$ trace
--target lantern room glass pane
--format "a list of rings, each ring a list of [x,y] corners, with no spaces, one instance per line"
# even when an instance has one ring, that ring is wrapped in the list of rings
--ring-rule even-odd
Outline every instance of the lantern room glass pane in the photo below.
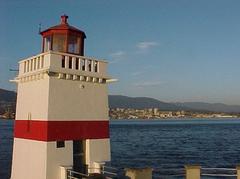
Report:
[[[53,51],[65,52],[66,48],[65,49],[66,39],[66,35],[62,34],[54,34],[53,39]]]
[[[44,52],[46,52],[50,50],[51,50],[51,36],[48,36],[44,38]]]
[[[68,52],[71,53],[79,54],[79,48],[80,50],[79,46],[80,38],[76,36],[69,36],[68,39]]]

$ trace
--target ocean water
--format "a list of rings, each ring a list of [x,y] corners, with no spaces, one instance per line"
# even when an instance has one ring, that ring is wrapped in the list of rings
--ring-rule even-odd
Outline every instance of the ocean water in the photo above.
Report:
[[[10,177],[11,163],[12,155],[13,137],[13,127],[14,121],[8,120],[1,120],[0,118],[0,179],[9,179]]]
[[[194,165],[201,165],[202,167],[235,168],[240,162],[240,119],[214,120],[203,119],[199,120],[180,120],[154,120],[148,121],[144,120],[132,121],[127,120],[115,121],[110,122],[111,149],[112,153],[112,160],[111,165],[118,168],[120,172],[125,168],[135,168],[150,167],[154,168],[154,178],[170,178],[164,176],[166,175],[175,173],[178,174],[178,169],[183,169],[185,165],[189,164]],[[11,165],[12,141],[13,125],[13,121],[0,120],[0,178],[2,179],[9,178]]]

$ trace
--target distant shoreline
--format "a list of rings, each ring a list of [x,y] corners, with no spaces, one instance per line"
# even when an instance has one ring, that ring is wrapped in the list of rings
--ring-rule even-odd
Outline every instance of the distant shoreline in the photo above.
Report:
[[[185,120],[207,120],[205,119],[210,120],[230,120],[234,119],[235,120],[240,120],[240,117],[219,117],[203,118],[186,117],[184,118],[159,118],[143,119],[139,118],[135,119],[123,119],[125,118],[119,119],[113,119],[111,118],[108,120],[113,121],[168,121],[175,120],[173,121],[180,120],[178,121]],[[0,118],[0,120],[11,121],[16,120],[14,119]]]
[[[10,120],[11,121],[16,119],[12,119],[0,117],[0,120]]]
[[[179,120],[179,121],[183,120],[181,121],[188,120],[233,120],[231,119],[236,120],[240,120],[240,117],[235,117],[229,118],[231,117],[227,118],[225,117],[205,118],[194,118],[188,117],[190,118],[184,117],[186,118],[161,118],[153,119],[155,118],[149,119],[139,119],[141,118],[137,119],[110,119],[110,121],[119,121],[117,120],[122,121],[169,121],[173,120],[175,121]]]

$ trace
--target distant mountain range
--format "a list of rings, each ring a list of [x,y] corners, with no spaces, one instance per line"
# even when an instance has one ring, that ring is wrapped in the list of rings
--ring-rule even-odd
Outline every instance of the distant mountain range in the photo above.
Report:
[[[240,105],[228,105],[220,103],[212,103],[196,102],[186,102],[182,103],[176,103],[174,104],[180,107],[184,107],[189,108],[200,111],[207,111],[218,112],[235,113],[240,113]]]
[[[118,95],[109,95],[109,104],[110,108],[131,108],[135,109],[154,108],[158,108],[161,110],[177,111],[178,110],[194,111],[205,112],[217,112],[236,113],[240,113],[240,105],[229,105],[218,103],[214,103],[194,102],[174,103],[168,103],[157,100],[153,98],[143,97],[130,97]]]
[[[0,115],[5,114],[7,111],[13,113],[15,112],[16,94],[15,92],[2,89],[0,89]]]
[[[158,108],[161,110],[172,110],[185,109],[184,107],[175,105],[175,104],[163,102],[152,98],[144,97],[130,97],[118,95],[109,95],[109,107],[112,108],[131,108],[135,109],[154,108]]]
[[[217,112],[236,113],[240,113],[240,105],[229,105],[218,103],[213,103],[195,102],[173,103],[169,103],[160,101],[156,99],[147,97],[130,97],[118,95],[109,95],[109,107],[112,108],[131,108],[135,109],[154,108],[159,108],[160,110],[171,111],[184,110],[188,111],[213,112]],[[16,92],[2,89],[0,89],[0,102],[1,104],[6,103],[14,103],[16,100]]]
[[[5,90],[0,88],[0,102],[12,102],[16,101],[16,93],[12,91]]]

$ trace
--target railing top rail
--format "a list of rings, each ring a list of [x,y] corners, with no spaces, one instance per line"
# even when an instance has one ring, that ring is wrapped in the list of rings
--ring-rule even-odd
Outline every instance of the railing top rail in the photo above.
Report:
[[[49,51],[49,53],[61,55],[69,56],[73,57],[86,59],[93,60],[101,62],[108,63],[108,61],[100,59],[94,58],[95,57],[81,56],[79,55],[66,53],[53,51]]]
[[[171,174],[167,175],[161,175],[161,177],[181,177],[186,175],[184,174]]]
[[[69,179],[80,179],[78,178],[73,176],[69,176]]]
[[[108,174],[112,175],[117,176],[117,173],[110,172],[106,171],[102,171],[103,174]]]
[[[185,169],[183,168],[172,168],[168,169],[164,168],[165,169],[161,168],[153,168],[153,171],[185,171]]]
[[[214,176],[228,177],[235,177],[238,175],[234,174],[211,174],[205,173],[207,174],[201,174],[201,176],[211,176],[216,177]]]
[[[118,170],[118,168],[113,167],[109,166],[105,166],[104,164],[103,168],[111,169],[116,170]]]
[[[37,58],[44,55],[48,54],[50,52],[45,52],[43,53],[42,53],[28,57],[20,60],[18,63],[24,63],[22,62],[30,60],[36,58]]]
[[[71,174],[76,174],[82,176],[88,177],[89,175],[78,172],[74,171],[70,169],[67,170],[71,176]]]
[[[47,51],[47,52],[36,54],[38,55],[34,55],[20,60],[18,63],[23,63],[21,62],[27,61],[32,59],[37,58],[40,56],[43,56],[49,54],[55,54],[60,55],[69,56],[77,58],[86,59],[100,62],[107,63],[108,63],[108,61],[100,59],[95,58],[93,57],[83,56],[72,54],[60,52],[52,51]]]
[[[235,171],[238,169],[232,168],[200,168],[203,170],[217,170],[230,171]]]

